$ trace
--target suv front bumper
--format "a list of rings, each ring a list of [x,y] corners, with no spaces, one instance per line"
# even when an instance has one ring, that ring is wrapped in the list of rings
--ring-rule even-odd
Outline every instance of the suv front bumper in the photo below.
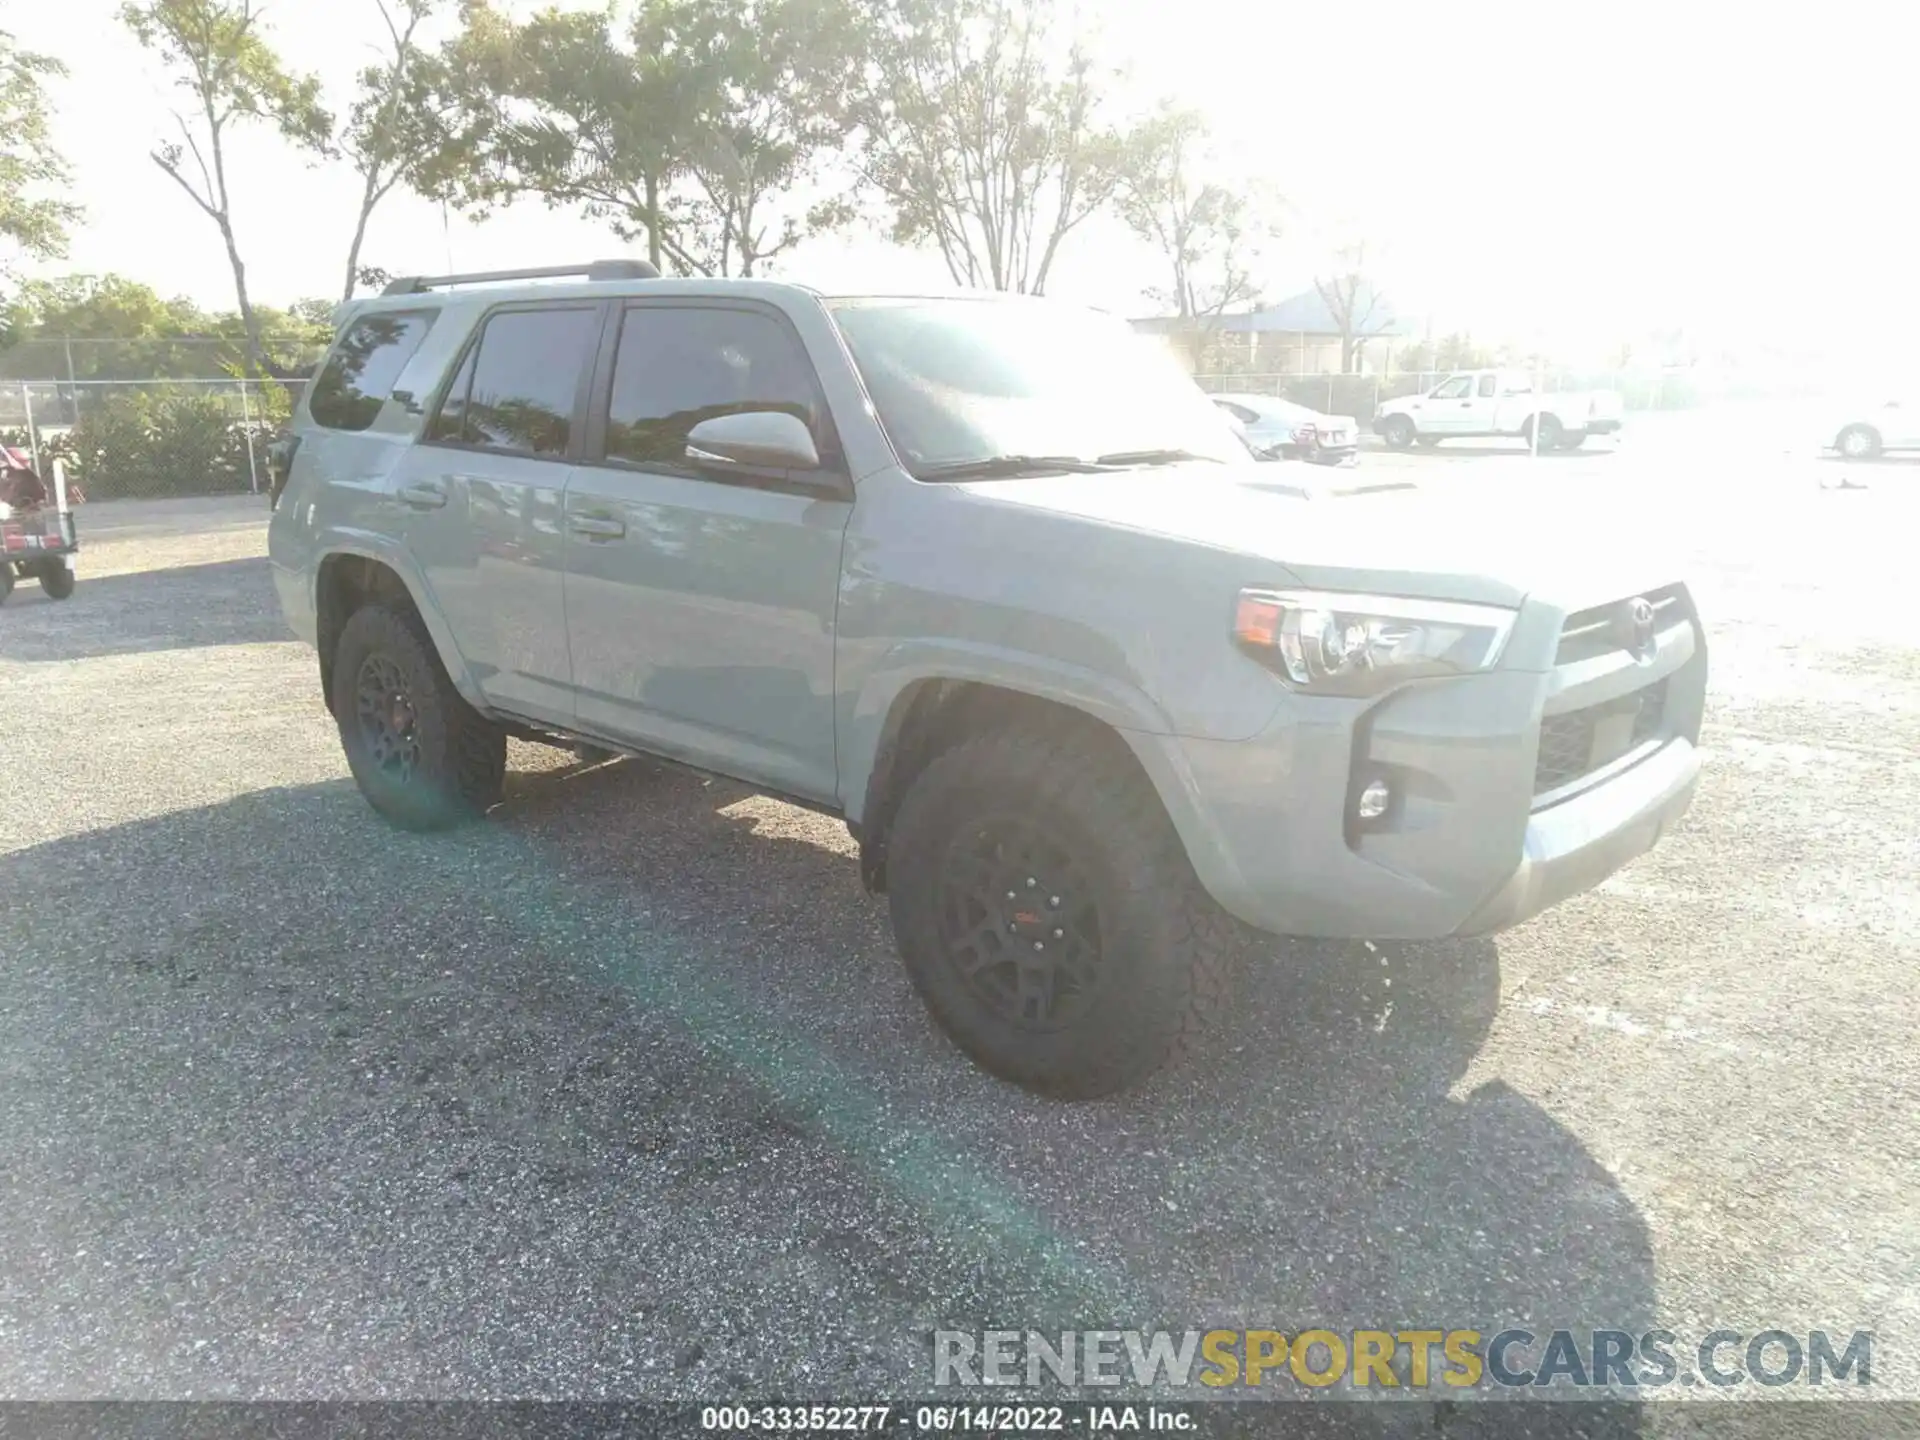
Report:
[[[1630,861],[1652,849],[1691,804],[1701,765],[1698,749],[1686,739],[1676,738],[1650,757],[1596,788],[1531,817],[1525,834],[1523,857],[1510,878],[1457,929],[1457,935],[1482,935],[1516,925],[1564,899],[1598,885]]]
[[[1639,662],[1604,658],[1538,670],[1509,670],[1408,687],[1373,701],[1291,696],[1263,733],[1239,743],[1131,733],[1130,744],[1159,792],[1202,884],[1227,911],[1258,929],[1290,936],[1414,940],[1489,933],[1508,927],[1597,884],[1655,845],[1688,809],[1702,764],[1697,745],[1705,692],[1705,639],[1691,618],[1662,632],[1655,656]],[[1608,708],[1659,684],[1665,697],[1659,733],[1572,783],[1542,771],[1542,721]],[[1353,805],[1361,785],[1374,776],[1388,780],[1395,800],[1380,822],[1360,822]]]

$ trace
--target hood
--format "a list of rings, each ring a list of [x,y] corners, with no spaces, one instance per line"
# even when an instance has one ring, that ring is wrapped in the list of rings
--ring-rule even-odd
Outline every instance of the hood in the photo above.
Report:
[[[1568,487],[1514,482],[1471,465],[1451,467],[1444,491],[1357,472],[1252,463],[1241,465],[1194,464],[1112,474],[1075,474],[965,484],[964,489],[991,501],[1197,544],[1245,557],[1246,584],[1276,584],[1516,606],[1529,595],[1573,610],[1621,598],[1682,578],[1676,564],[1649,546],[1643,516],[1633,505],[1596,506],[1593,496]]]

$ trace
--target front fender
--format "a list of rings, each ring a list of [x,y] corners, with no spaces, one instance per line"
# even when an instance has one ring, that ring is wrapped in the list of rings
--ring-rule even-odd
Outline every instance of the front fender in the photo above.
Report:
[[[1101,672],[1009,648],[974,642],[951,640],[907,642],[892,647],[864,678],[852,696],[843,696],[838,737],[839,801],[848,820],[859,824],[877,758],[889,742],[903,710],[902,696],[923,681],[971,682],[991,686],[1073,708],[1120,731],[1164,735],[1173,729],[1167,713],[1141,689]]]

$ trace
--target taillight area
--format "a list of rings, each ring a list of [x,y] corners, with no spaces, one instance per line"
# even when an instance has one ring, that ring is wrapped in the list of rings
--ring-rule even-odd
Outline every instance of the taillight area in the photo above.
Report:
[[[267,465],[270,483],[269,490],[270,508],[277,508],[278,501],[290,478],[294,457],[300,442],[300,435],[292,433],[285,433],[275,438],[269,445],[267,451]]]

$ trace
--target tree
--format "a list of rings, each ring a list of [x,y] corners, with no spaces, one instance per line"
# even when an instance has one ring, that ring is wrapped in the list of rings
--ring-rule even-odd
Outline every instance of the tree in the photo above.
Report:
[[[656,266],[668,258],[691,269],[665,201],[668,185],[681,172],[679,128],[691,107],[696,77],[666,54],[626,52],[615,37],[612,13],[546,10],[520,25],[482,0],[467,0],[462,34],[446,47],[443,81],[449,101],[482,143],[463,157],[444,151],[422,166],[425,192],[479,211],[514,195],[539,194],[550,206],[579,205],[590,217],[608,220],[623,239],[645,238]]]
[[[1260,218],[1244,192],[1198,178],[1204,163],[1205,122],[1193,111],[1165,111],[1143,134],[1141,164],[1126,180],[1119,194],[1119,213],[1133,231],[1161,252],[1171,284],[1148,291],[1184,321],[1182,337],[1196,366],[1202,364],[1221,315],[1233,306],[1258,304],[1262,290],[1255,276],[1261,241],[1277,234],[1277,226]]]
[[[1141,138],[1103,119],[1092,58],[1077,36],[1053,34],[1044,5],[1016,0],[863,0],[868,59],[844,103],[860,134],[861,173],[893,209],[893,236],[903,242],[933,241],[956,283],[1042,294],[1063,239],[1112,201],[1139,155]]]
[[[186,298],[165,299],[145,284],[112,275],[78,275],[25,281],[0,316],[23,345],[39,340],[51,352],[40,357],[44,378],[91,380],[169,378],[210,379],[225,373],[246,355],[247,325],[237,313],[207,314]],[[330,302],[304,302],[289,312],[255,306],[254,323],[261,336],[263,362],[254,373],[285,374],[305,368],[331,336]]]
[[[1394,320],[1381,292],[1366,278],[1366,242],[1357,241],[1344,244],[1334,255],[1334,274],[1315,280],[1315,286],[1332,319],[1341,341],[1341,374],[1354,373],[1367,339],[1385,332]]]
[[[481,0],[466,0],[463,32],[441,52],[440,81],[450,137],[414,168],[416,189],[477,211],[515,195],[534,194],[555,206],[576,205],[630,242],[644,237],[653,263],[695,273],[751,274],[758,264],[850,213],[843,200],[826,200],[801,215],[777,212],[777,199],[814,178],[820,159],[840,146],[848,127],[825,91],[844,77],[854,33],[836,0],[643,0],[623,27],[613,11],[540,11],[521,25]]]
[[[822,200],[800,214],[775,212],[779,198],[802,184],[817,180],[822,159],[842,148],[850,125],[834,98],[855,54],[856,34],[845,5],[833,0],[655,0],[642,10],[633,35],[636,52],[670,53],[699,77],[693,91],[698,110],[683,118],[678,148],[686,182],[678,211],[684,256],[704,273],[753,275],[756,266],[813,234],[849,223],[853,208],[842,195]]]
[[[70,183],[67,167],[51,143],[49,107],[44,87],[46,79],[64,74],[64,67],[54,58],[18,48],[11,34],[0,30],[0,242],[34,259],[56,258],[65,252],[66,228],[80,217],[79,208],[55,197]],[[0,267],[7,257],[0,253]]]
[[[415,42],[418,28],[431,14],[436,0],[375,0],[393,49],[380,63],[363,70],[337,147],[362,179],[360,202],[347,254],[341,300],[351,300],[357,285],[366,281],[359,261],[371,215],[386,196],[430,157],[447,147],[451,139],[439,104],[434,103],[431,57]]]
[[[1434,339],[1423,340],[1395,353],[1393,360],[1395,372],[1438,372],[1468,369],[1491,368],[1496,362],[1496,354],[1464,333],[1453,332]]]
[[[258,371],[264,360],[262,333],[247,290],[245,269],[235,236],[225,140],[235,125],[265,120],[301,147],[323,152],[328,143],[333,122],[320,104],[318,80],[288,71],[265,37],[255,0],[128,0],[119,15],[142,46],[154,51],[177,73],[177,85],[192,97],[190,113],[175,112],[184,141],[162,143],[151,152],[151,158],[219,229],[233,275],[239,315],[244,327],[248,365]]]

